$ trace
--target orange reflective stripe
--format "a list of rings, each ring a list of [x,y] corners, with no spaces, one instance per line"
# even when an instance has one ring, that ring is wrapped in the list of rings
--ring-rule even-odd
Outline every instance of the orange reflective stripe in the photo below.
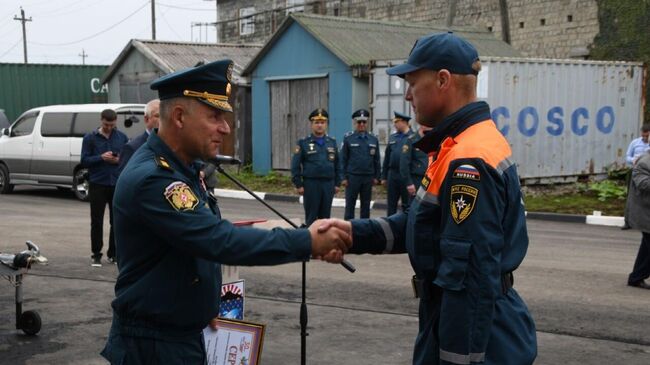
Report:
[[[448,172],[449,165],[453,160],[468,158],[478,158],[484,161],[485,163],[501,173],[514,163],[510,160],[511,154],[511,150],[507,141],[501,134],[492,120],[486,120],[470,127],[454,138],[448,137],[442,142],[436,158],[429,166],[425,175],[428,181],[427,192],[438,197],[440,188]]]

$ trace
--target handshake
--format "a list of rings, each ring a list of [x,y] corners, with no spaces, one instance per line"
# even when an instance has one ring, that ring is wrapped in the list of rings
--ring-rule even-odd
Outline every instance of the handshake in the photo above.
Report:
[[[339,219],[322,219],[314,221],[308,228],[311,236],[312,244],[312,258],[319,259],[332,263],[341,263],[344,255],[352,246],[352,227],[350,222]]]

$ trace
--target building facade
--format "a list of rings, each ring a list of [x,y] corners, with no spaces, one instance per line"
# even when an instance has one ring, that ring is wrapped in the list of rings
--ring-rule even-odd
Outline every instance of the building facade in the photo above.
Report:
[[[219,42],[232,43],[262,43],[269,39],[289,13],[296,12],[377,20],[422,22],[439,25],[476,26],[489,30],[498,38],[509,43],[525,57],[560,58],[589,58],[589,48],[599,31],[597,0],[455,0],[441,1],[419,0],[235,0],[218,0],[218,31]]]

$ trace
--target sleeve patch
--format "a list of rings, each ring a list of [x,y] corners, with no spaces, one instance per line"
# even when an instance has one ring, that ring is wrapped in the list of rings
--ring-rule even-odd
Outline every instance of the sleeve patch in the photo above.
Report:
[[[404,144],[402,148],[402,153],[407,153],[409,150],[409,146],[406,144]]]
[[[463,179],[475,181],[480,181],[480,174],[478,170],[473,166],[468,164],[464,164],[456,168],[452,174],[452,178],[459,179]]]
[[[461,223],[470,216],[476,203],[479,190],[473,187],[465,185],[452,185],[451,190],[450,209],[453,220],[457,224]]]
[[[294,154],[296,154],[300,153],[300,146],[295,146],[294,150]]]
[[[167,200],[172,206],[176,210],[181,212],[194,210],[194,209],[198,204],[198,199],[189,186],[185,183],[181,181],[177,181],[172,183],[165,188],[164,195]]]

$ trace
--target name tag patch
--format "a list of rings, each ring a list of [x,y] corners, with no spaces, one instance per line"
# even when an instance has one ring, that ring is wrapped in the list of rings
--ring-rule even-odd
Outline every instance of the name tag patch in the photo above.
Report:
[[[465,164],[460,166],[454,170],[452,176],[453,178],[470,180],[475,181],[480,181],[480,174],[478,170],[473,166],[468,164]]]

